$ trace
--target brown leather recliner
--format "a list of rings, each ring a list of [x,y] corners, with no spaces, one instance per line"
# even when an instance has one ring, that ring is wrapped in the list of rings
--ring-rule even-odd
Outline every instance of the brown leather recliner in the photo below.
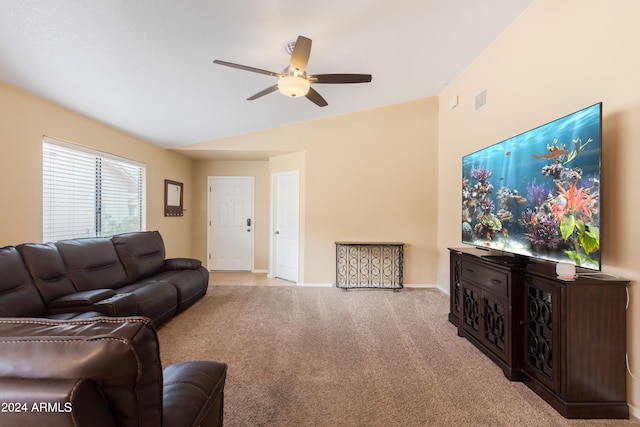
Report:
[[[140,427],[223,426],[223,394],[227,364],[210,361],[198,361],[175,364],[162,370],[157,336],[150,319],[142,317],[110,318],[101,317],[84,320],[58,320],[35,318],[0,318],[0,426],[43,426]]]
[[[165,258],[164,241],[158,231],[145,231],[120,234],[111,237],[71,239],[48,243],[28,243],[0,248],[0,317],[45,317],[57,319],[89,318],[103,315],[115,317],[122,316],[144,316],[150,318],[157,328],[188,308],[205,295],[208,289],[209,273],[199,260],[188,258]]]

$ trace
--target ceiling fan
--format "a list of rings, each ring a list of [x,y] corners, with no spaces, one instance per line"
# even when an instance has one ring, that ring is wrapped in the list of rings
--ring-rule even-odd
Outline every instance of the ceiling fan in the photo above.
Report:
[[[299,97],[304,96],[322,108],[328,105],[327,101],[315,90],[311,87],[311,83],[328,84],[363,83],[371,82],[373,77],[369,74],[327,74],[309,75],[305,72],[310,55],[312,40],[300,35],[295,42],[288,45],[287,51],[292,55],[289,66],[284,69],[282,73],[278,73],[256,68],[214,59],[213,63],[253,72],[278,77],[278,83],[263,90],[246,99],[254,100],[278,90],[283,94],[290,97]]]

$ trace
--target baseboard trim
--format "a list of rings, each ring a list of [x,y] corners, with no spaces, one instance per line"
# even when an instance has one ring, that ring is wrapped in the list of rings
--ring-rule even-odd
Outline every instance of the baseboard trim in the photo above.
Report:
[[[303,287],[332,287],[335,285],[332,283],[306,283],[298,282],[297,285]]]
[[[628,404],[630,415],[636,418],[640,419],[640,409],[635,407],[629,403]]]
[[[419,288],[432,289],[436,289],[442,292],[447,295],[449,295],[448,290],[445,290],[436,285],[430,284],[407,284],[402,286],[405,288]],[[335,287],[335,283],[304,283],[300,282],[296,285],[303,287]],[[364,289],[379,289],[383,290],[386,288],[361,288]],[[356,287],[355,287],[352,289],[361,289]]]
[[[427,284],[404,284],[403,287],[408,288],[437,288],[439,289],[437,285]]]
[[[444,289],[434,284],[406,284],[408,285],[404,285],[404,287],[409,288],[421,288],[436,289],[449,296],[449,291],[448,289]]]

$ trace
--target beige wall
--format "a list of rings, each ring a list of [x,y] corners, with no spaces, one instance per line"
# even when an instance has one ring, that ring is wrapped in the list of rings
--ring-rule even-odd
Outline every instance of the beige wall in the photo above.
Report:
[[[438,106],[435,97],[311,123],[305,130],[311,139],[306,152],[306,215],[305,282],[310,283],[333,283],[335,279],[335,241],[397,241],[405,243],[404,279],[406,284],[433,284],[436,278],[437,228],[436,208],[437,190],[437,126]]]
[[[291,158],[286,156],[272,158],[270,172],[299,169],[304,173],[301,179],[301,227],[303,231],[301,253],[301,282],[308,284],[329,284],[335,281],[335,240],[400,241],[405,243],[405,284],[432,284],[436,282],[437,228],[437,172],[438,98],[429,98],[356,113],[309,122],[191,146],[195,150],[228,147],[244,150],[268,148],[303,153]],[[201,162],[197,164],[197,183],[220,164],[225,164],[225,174],[244,174],[245,162]],[[198,254],[206,244],[205,221],[198,219],[194,227]],[[256,247],[268,247],[268,234],[263,242],[256,240]],[[201,199],[204,194],[197,194],[195,199]]]
[[[635,0],[617,0],[613,2],[594,0],[536,0],[504,33],[440,94],[439,137],[438,208],[439,286],[448,287],[448,260],[446,247],[460,243],[460,202],[461,156],[600,101],[603,101],[603,173],[602,182],[603,204],[603,270],[631,279],[628,319],[628,348],[631,366],[636,376],[640,375],[640,337],[636,330],[640,322],[640,298],[637,244],[640,239],[637,215],[640,210],[640,200],[637,196],[637,172],[640,155],[640,56],[638,52],[640,3]],[[640,381],[628,378],[628,400],[636,408],[640,408]],[[487,88],[487,105],[473,113],[474,95]],[[459,97],[460,105],[451,111],[447,103],[454,95]]]
[[[168,256],[192,256],[191,235],[192,218],[189,214],[192,201],[188,190],[192,185],[191,160],[178,154],[172,153],[76,114],[11,87],[0,83],[0,198],[2,205],[0,212],[0,246],[42,241],[42,139],[44,135],[138,161],[146,164],[147,196],[147,229],[160,231],[165,241]],[[184,182],[186,190],[184,200],[187,216],[180,218],[165,218],[163,213],[164,199],[164,178]]]

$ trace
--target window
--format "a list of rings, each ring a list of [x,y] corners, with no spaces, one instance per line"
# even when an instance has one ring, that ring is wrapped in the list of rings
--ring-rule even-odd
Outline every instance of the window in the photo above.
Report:
[[[73,238],[110,236],[115,234],[134,231],[141,231],[145,229],[145,165],[136,162],[45,137],[43,141],[43,242]]]

